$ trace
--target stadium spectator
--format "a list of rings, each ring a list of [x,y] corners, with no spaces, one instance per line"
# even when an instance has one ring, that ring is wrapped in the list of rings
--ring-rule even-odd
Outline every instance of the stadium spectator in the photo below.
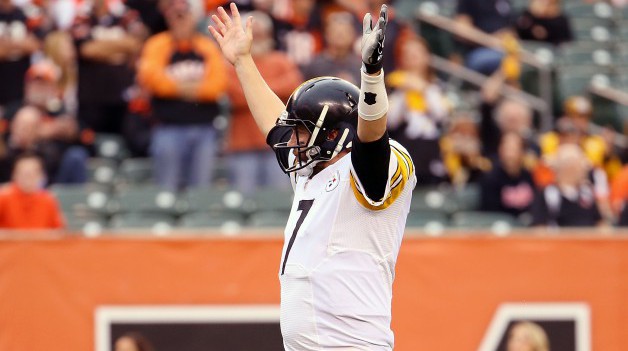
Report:
[[[514,97],[504,95],[505,88],[515,92],[522,90],[519,81],[521,73],[521,64],[519,57],[520,46],[514,37],[506,34],[505,45],[507,54],[502,61],[500,67],[488,79],[481,88],[481,101],[479,108],[481,116],[480,131],[483,144],[483,154],[489,157],[494,157],[497,153],[497,148],[503,132],[513,131],[521,134],[530,148],[538,154],[537,140],[532,128],[533,112],[526,102]]]
[[[28,153],[18,157],[14,165],[12,175],[12,182],[0,190],[0,228],[7,229],[58,229],[64,227],[64,218],[56,200],[53,195],[44,189],[45,179],[46,178],[41,158],[37,155]]]
[[[393,91],[389,96],[390,106],[388,117],[389,135],[406,147],[416,165],[417,176],[423,184],[434,184],[442,181],[446,175],[441,156],[439,141],[444,125],[447,121],[449,114],[449,105],[437,80],[436,74],[429,64],[431,56],[427,43],[422,38],[413,38],[404,41],[399,55],[399,69],[390,73],[387,78],[387,84]]]
[[[63,101],[67,112],[76,115],[78,106],[77,95],[77,60],[76,49],[73,44],[72,37],[65,31],[55,31],[46,35],[44,40],[43,51],[44,56],[57,66],[60,70],[59,84],[61,91]]]
[[[258,128],[248,107],[245,97],[234,68],[229,66],[229,96],[232,107],[232,115],[227,142],[227,149],[230,168],[234,187],[243,194],[250,195],[260,186],[270,186],[276,188],[289,188],[289,180],[277,165],[276,155],[268,148],[265,138]],[[287,100],[294,89],[303,81],[297,66],[283,53],[273,49],[274,45],[272,23],[271,18],[263,12],[253,11],[244,17],[250,16],[254,17],[253,28],[255,39],[252,44],[251,53],[261,74],[269,86],[283,101]],[[358,68],[360,63],[358,58]]]
[[[590,180],[590,165],[580,147],[574,144],[562,144],[558,149],[555,158],[552,163],[555,173],[555,183],[546,187],[536,194],[531,211],[532,217],[532,225],[539,226],[566,227],[604,226],[605,222],[599,210],[594,188]]]
[[[157,34],[167,30],[167,25],[161,8],[167,1],[155,0],[128,0],[124,2],[128,7],[138,13],[141,21],[145,27],[149,35]]]
[[[453,117],[446,133],[440,140],[440,144],[443,161],[449,178],[453,185],[458,188],[462,188],[468,183],[473,183],[478,181],[483,173],[488,172],[491,168],[491,162],[481,154],[481,142],[476,121],[470,116],[464,114],[462,115]]]
[[[291,16],[285,20],[291,25],[289,30],[284,31],[283,36],[279,42],[279,47],[283,50],[285,50],[288,55],[295,63],[301,67],[308,65],[316,54],[322,50],[323,46],[320,28],[314,28],[310,22],[310,18],[316,6],[316,1],[312,0],[293,0],[291,3]]]
[[[281,1],[275,0],[238,0],[234,1],[244,14],[246,12],[259,11],[264,12],[271,18],[273,25],[273,37],[275,45],[274,49],[280,50],[286,52],[287,50],[287,45],[286,34],[293,29],[293,25],[285,19],[288,18],[287,13],[292,0],[285,0]],[[212,6],[207,1],[206,6],[207,9],[212,11],[216,9],[218,5]],[[224,5],[228,4],[230,1],[219,1]]]
[[[524,322],[519,322],[513,325],[509,331],[506,349],[508,351],[550,351],[548,336],[540,325],[525,320]]]
[[[136,83],[127,90],[128,108],[127,114],[124,120],[122,136],[123,135],[126,146],[130,152],[132,157],[148,157],[150,153],[151,138],[153,133],[154,121],[152,117],[151,100],[150,93],[142,86]]]
[[[534,198],[535,188],[531,173],[526,169],[524,160],[525,154],[525,142],[519,134],[510,132],[503,135],[499,146],[498,159],[493,163],[493,167],[491,171],[483,175],[481,181],[481,210],[495,212],[505,212],[517,217],[528,212]]]
[[[544,157],[550,157],[555,153],[556,149],[561,143],[570,141],[579,144],[583,149],[587,158],[591,163],[593,167],[602,168],[611,176],[617,173],[621,167],[621,162],[618,156],[614,152],[612,141],[605,138],[604,134],[597,133],[592,133],[590,129],[590,122],[593,115],[593,108],[589,99],[582,96],[572,96],[565,100],[564,105],[564,110],[565,116],[556,123],[557,130],[543,134],[540,138],[540,144],[542,153]]]
[[[522,40],[526,40],[546,42],[557,46],[566,42],[572,41],[574,37],[568,16],[563,13],[561,6],[561,0],[529,0],[528,8],[523,11],[516,20],[515,25],[518,36]]]
[[[31,55],[39,49],[40,43],[34,32],[34,28],[29,27],[28,20],[26,16],[22,10],[13,4],[12,0],[0,0],[0,76],[2,79],[2,84],[0,84],[0,109],[9,103],[22,100],[24,91],[24,76],[30,65]]]
[[[162,188],[173,191],[186,186],[206,187],[210,185],[216,154],[218,150],[217,132],[213,125],[213,121],[220,112],[219,100],[226,92],[227,84],[226,69],[219,51],[211,40],[196,31],[196,24],[200,13],[193,11],[193,4],[184,0],[167,0],[164,11],[169,30],[149,38],[145,45],[139,64],[138,81],[153,95],[152,104],[152,114],[157,123],[152,136],[151,153],[153,157],[156,181]]]
[[[10,175],[5,173],[18,155],[26,152],[34,152],[42,157],[48,181],[52,183],[84,183],[87,179],[86,162],[88,155],[86,148],[76,144],[78,127],[74,116],[66,112],[64,106],[59,87],[60,74],[58,68],[49,61],[41,61],[29,68],[26,75],[25,96],[24,101],[13,105],[7,108],[6,118],[10,121],[9,132],[6,138],[6,148],[4,157],[0,157],[4,172],[0,168],[0,181],[7,179]]]
[[[457,9],[456,22],[466,30],[469,31],[478,30],[492,35],[496,38],[501,38],[512,33],[512,28],[514,16],[513,7],[509,0],[458,0]],[[465,66],[473,70],[490,76],[500,65],[504,54],[492,48],[484,47],[479,47],[475,44],[462,45]]]
[[[133,81],[134,73],[132,64],[141,46],[140,35],[141,25],[134,12],[130,11],[119,1],[94,0],[93,6],[86,6],[75,18],[71,31],[78,53],[78,118],[83,124],[97,132],[114,133],[120,133],[127,106],[122,95]]]
[[[303,67],[302,71],[305,79],[309,79],[322,76],[329,75],[339,77],[348,81],[354,84],[358,84],[360,77],[359,71],[354,68],[360,64],[360,58],[354,48],[357,38],[357,34],[354,25],[354,18],[349,12],[336,12],[328,16],[324,28],[325,48],[323,52],[317,54],[309,64]]]
[[[120,337],[115,341],[114,347],[114,351],[154,351],[153,347],[146,337],[141,334],[134,332],[130,332],[132,333],[127,333]]]
[[[513,132],[518,134],[526,141],[526,153],[533,155],[539,155],[539,148],[532,124],[533,120],[533,113],[531,109],[525,102],[518,99],[510,98],[503,98],[492,104],[485,102],[480,106],[481,116],[481,135],[483,143],[483,154],[492,159],[496,155],[501,136],[505,133]]]

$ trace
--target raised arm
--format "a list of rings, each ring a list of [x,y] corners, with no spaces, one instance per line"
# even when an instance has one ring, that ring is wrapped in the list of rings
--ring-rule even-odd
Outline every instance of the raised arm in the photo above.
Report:
[[[386,5],[382,5],[379,17],[374,28],[372,23],[371,14],[367,13],[364,18],[363,25],[363,34],[361,43],[363,64],[361,72],[360,100],[358,106],[359,115],[357,132],[359,140],[363,142],[368,142],[375,141],[381,138],[386,131],[387,120],[386,115],[388,108],[388,99],[384,82],[384,74],[382,69],[383,51],[385,35],[385,31],[388,17]]]
[[[276,120],[285,109],[285,105],[269,87],[262,77],[254,62],[250,51],[253,38],[252,27],[253,17],[247,17],[245,28],[242,21],[236,5],[231,2],[230,7],[232,14],[231,18],[221,6],[217,11],[218,15],[211,16],[216,26],[209,26],[209,30],[218,43],[226,59],[234,65],[237,76],[243,90],[247,103],[256,122],[263,134],[267,135],[274,125]]]

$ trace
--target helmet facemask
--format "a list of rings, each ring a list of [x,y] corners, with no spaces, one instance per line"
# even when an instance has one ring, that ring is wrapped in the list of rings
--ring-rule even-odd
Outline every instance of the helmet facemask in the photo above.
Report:
[[[291,127],[296,138],[296,145],[288,145],[290,142],[284,142],[278,143],[272,146],[278,158],[282,150],[289,150],[289,160],[291,161],[289,167],[285,167],[282,162],[278,162],[285,173],[295,172],[300,176],[310,176],[313,172],[314,167],[321,162],[325,162],[331,160],[344,149],[350,147],[353,136],[349,124],[344,129],[341,124],[332,129],[324,127],[324,123],[328,110],[328,105],[325,105],[316,123],[306,120],[298,118],[288,118],[288,113],[284,112],[277,122],[276,126]],[[299,134],[297,130],[299,126],[303,127],[309,132],[309,136],[308,140],[303,141],[299,139]],[[328,139],[329,134],[333,129],[338,131],[337,136],[332,140]]]

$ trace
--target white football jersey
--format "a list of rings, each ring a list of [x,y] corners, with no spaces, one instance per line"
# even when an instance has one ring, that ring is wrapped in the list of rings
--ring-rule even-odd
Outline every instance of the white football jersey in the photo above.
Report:
[[[287,226],[279,274],[281,285],[281,329],[286,351],[332,350],[393,350],[394,336],[390,327],[392,290],[395,266],[416,181],[413,164],[407,151],[399,144],[391,140],[391,155],[389,167],[389,179],[384,199],[377,203],[366,196],[352,166],[350,153],[311,178],[295,177],[295,196]]]

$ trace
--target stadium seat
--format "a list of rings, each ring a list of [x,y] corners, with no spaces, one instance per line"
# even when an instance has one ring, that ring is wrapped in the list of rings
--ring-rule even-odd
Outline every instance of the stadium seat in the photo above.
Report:
[[[564,12],[573,19],[583,18],[598,19],[605,19],[609,20],[613,18],[614,10],[612,6],[607,3],[603,2],[598,2],[594,4],[586,3],[582,1],[566,1],[563,7]]]
[[[480,189],[479,185],[475,184],[466,184],[462,189],[456,189],[446,198],[450,201],[447,201],[448,206],[453,206],[452,211],[471,211],[475,210],[479,208],[480,200]]]
[[[97,235],[101,233],[103,229],[107,227],[107,223],[106,216],[97,214],[88,214],[77,216],[70,213],[65,215],[66,225],[66,229],[73,231],[79,231],[86,235],[90,236]]]
[[[184,211],[183,205],[176,194],[161,189],[155,186],[149,185],[147,186],[130,186],[118,189],[117,193],[112,200],[113,204],[112,206],[116,212],[155,213],[177,214]]]
[[[121,213],[113,216],[110,222],[110,228],[115,229],[148,229],[157,234],[164,234],[170,231],[175,225],[175,221],[174,217],[166,214],[146,213]]]
[[[251,197],[254,204],[254,210],[275,211],[284,211],[289,212],[292,207],[293,193],[292,189],[282,190],[273,189],[263,188],[265,189],[260,189]]]
[[[241,214],[232,212],[215,212],[211,213],[207,212],[194,212],[183,215],[179,221],[179,227],[184,228],[218,228],[232,224],[241,226],[244,222],[244,218]]]
[[[144,184],[152,182],[153,176],[153,166],[151,158],[129,158],[122,161],[119,168],[119,174],[121,182],[128,184]]]
[[[506,213],[494,212],[464,211],[453,214],[451,223],[454,228],[465,229],[493,229],[519,227],[521,226],[517,219]]]
[[[443,210],[447,201],[448,191],[440,188],[434,187],[416,187],[412,195],[411,207],[410,212],[430,211],[434,211]]]
[[[612,71],[609,69],[603,69],[593,66],[586,66],[561,66],[557,73],[558,85],[560,100],[562,101],[570,96],[577,95],[582,95],[587,93],[591,84],[611,84],[611,75]]]
[[[616,39],[616,34],[610,27],[609,22],[601,20],[580,19],[573,22],[573,27],[574,35],[577,41],[583,41],[581,42],[589,41],[610,44]]]
[[[274,227],[281,228],[285,227],[290,213],[283,211],[259,211],[252,214],[248,222],[248,226],[254,228]]]
[[[103,187],[97,186],[73,185],[52,185],[50,190],[55,196],[59,202],[62,210],[66,216],[83,216],[92,213],[100,213],[105,214],[110,212],[110,197],[107,191]]]
[[[185,192],[184,199],[187,207],[189,211],[208,212],[233,212],[240,213],[244,212],[243,208],[246,201],[240,192],[232,190],[209,188],[190,188]]]
[[[549,43],[538,41],[526,40],[520,42],[521,48],[533,54],[542,62],[548,64],[553,64],[554,61],[557,55],[557,50],[555,46]]]
[[[116,161],[108,158],[102,158],[91,158],[87,160],[88,179],[90,183],[95,183],[105,185],[112,185],[116,177],[117,171],[117,165]]]
[[[97,158],[98,157],[117,159],[123,159],[129,156],[129,152],[125,145],[124,139],[120,135],[103,133],[97,133],[95,137],[94,144]]]
[[[568,45],[564,45],[558,52],[559,56],[559,63],[562,65],[580,65],[599,66],[601,70],[603,67],[609,67],[614,63],[612,51],[607,46],[594,43],[595,42],[581,42],[579,43],[573,43]]]
[[[424,228],[429,225],[438,225],[444,228],[449,225],[449,221],[447,213],[442,211],[434,210],[421,210],[417,211],[410,211],[407,219],[406,226],[410,228]]]

